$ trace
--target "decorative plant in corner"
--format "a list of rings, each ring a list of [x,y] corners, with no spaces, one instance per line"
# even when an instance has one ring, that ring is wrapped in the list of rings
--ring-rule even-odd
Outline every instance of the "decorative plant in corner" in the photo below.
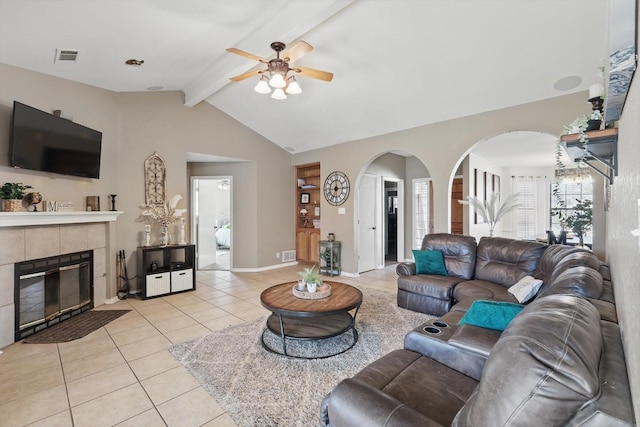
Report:
[[[12,183],[6,182],[0,189],[0,198],[7,201],[3,203],[5,204],[4,210],[8,212],[15,212],[21,210],[22,206],[22,200],[24,196],[24,192],[26,189],[33,188],[29,185],[25,185],[21,183]]]
[[[592,227],[592,200],[584,200],[576,199],[577,203],[573,208],[573,213],[567,217],[566,222],[568,228],[572,230],[579,239],[579,246],[584,247],[584,236]]]
[[[482,217],[489,226],[489,235],[493,236],[495,227],[500,220],[504,215],[520,206],[518,202],[519,193],[513,193],[506,197],[503,203],[499,203],[499,192],[493,192],[488,201],[479,199],[478,197],[472,196],[466,196],[464,200],[459,200],[459,204],[465,204],[473,207],[476,213]]]

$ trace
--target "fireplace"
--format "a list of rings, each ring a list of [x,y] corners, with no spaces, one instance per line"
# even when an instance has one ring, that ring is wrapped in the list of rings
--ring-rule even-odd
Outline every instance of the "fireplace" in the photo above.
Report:
[[[14,295],[15,307],[15,342],[92,308],[94,303],[93,292],[93,250],[79,252],[15,263]]]

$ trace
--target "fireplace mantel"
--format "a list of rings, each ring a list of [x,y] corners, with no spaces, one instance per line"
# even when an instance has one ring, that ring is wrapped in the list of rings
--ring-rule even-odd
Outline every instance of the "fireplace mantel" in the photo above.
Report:
[[[0,212],[0,228],[5,227],[48,225],[101,222],[111,222],[116,221],[117,217],[124,212],[120,211],[73,211],[71,212]]]

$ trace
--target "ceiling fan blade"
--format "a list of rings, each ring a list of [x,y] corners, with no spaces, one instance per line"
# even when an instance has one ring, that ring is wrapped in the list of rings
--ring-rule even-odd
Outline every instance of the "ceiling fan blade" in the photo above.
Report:
[[[237,76],[231,77],[230,80],[236,82],[255,76],[256,76],[264,72],[263,70],[255,70]]]
[[[261,62],[265,62],[263,59],[257,56],[247,52],[241,50],[236,48],[229,48],[225,51],[232,53],[251,59]]]
[[[304,76],[329,82],[333,79],[333,73],[328,72],[307,67],[297,66],[292,69],[296,72]]]
[[[294,45],[287,51],[282,54],[281,58],[287,62],[292,63],[296,61],[305,55],[313,50],[313,47],[305,41],[299,41]]]

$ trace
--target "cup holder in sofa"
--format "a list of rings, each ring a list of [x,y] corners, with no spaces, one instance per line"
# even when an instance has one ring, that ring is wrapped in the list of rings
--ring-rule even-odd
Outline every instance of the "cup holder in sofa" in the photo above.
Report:
[[[438,328],[434,326],[427,326],[423,328],[424,331],[431,334],[437,335],[441,333],[441,330]]]
[[[440,328],[447,328],[450,326],[446,323],[441,321],[435,321],[431,322],[433,326]]]

